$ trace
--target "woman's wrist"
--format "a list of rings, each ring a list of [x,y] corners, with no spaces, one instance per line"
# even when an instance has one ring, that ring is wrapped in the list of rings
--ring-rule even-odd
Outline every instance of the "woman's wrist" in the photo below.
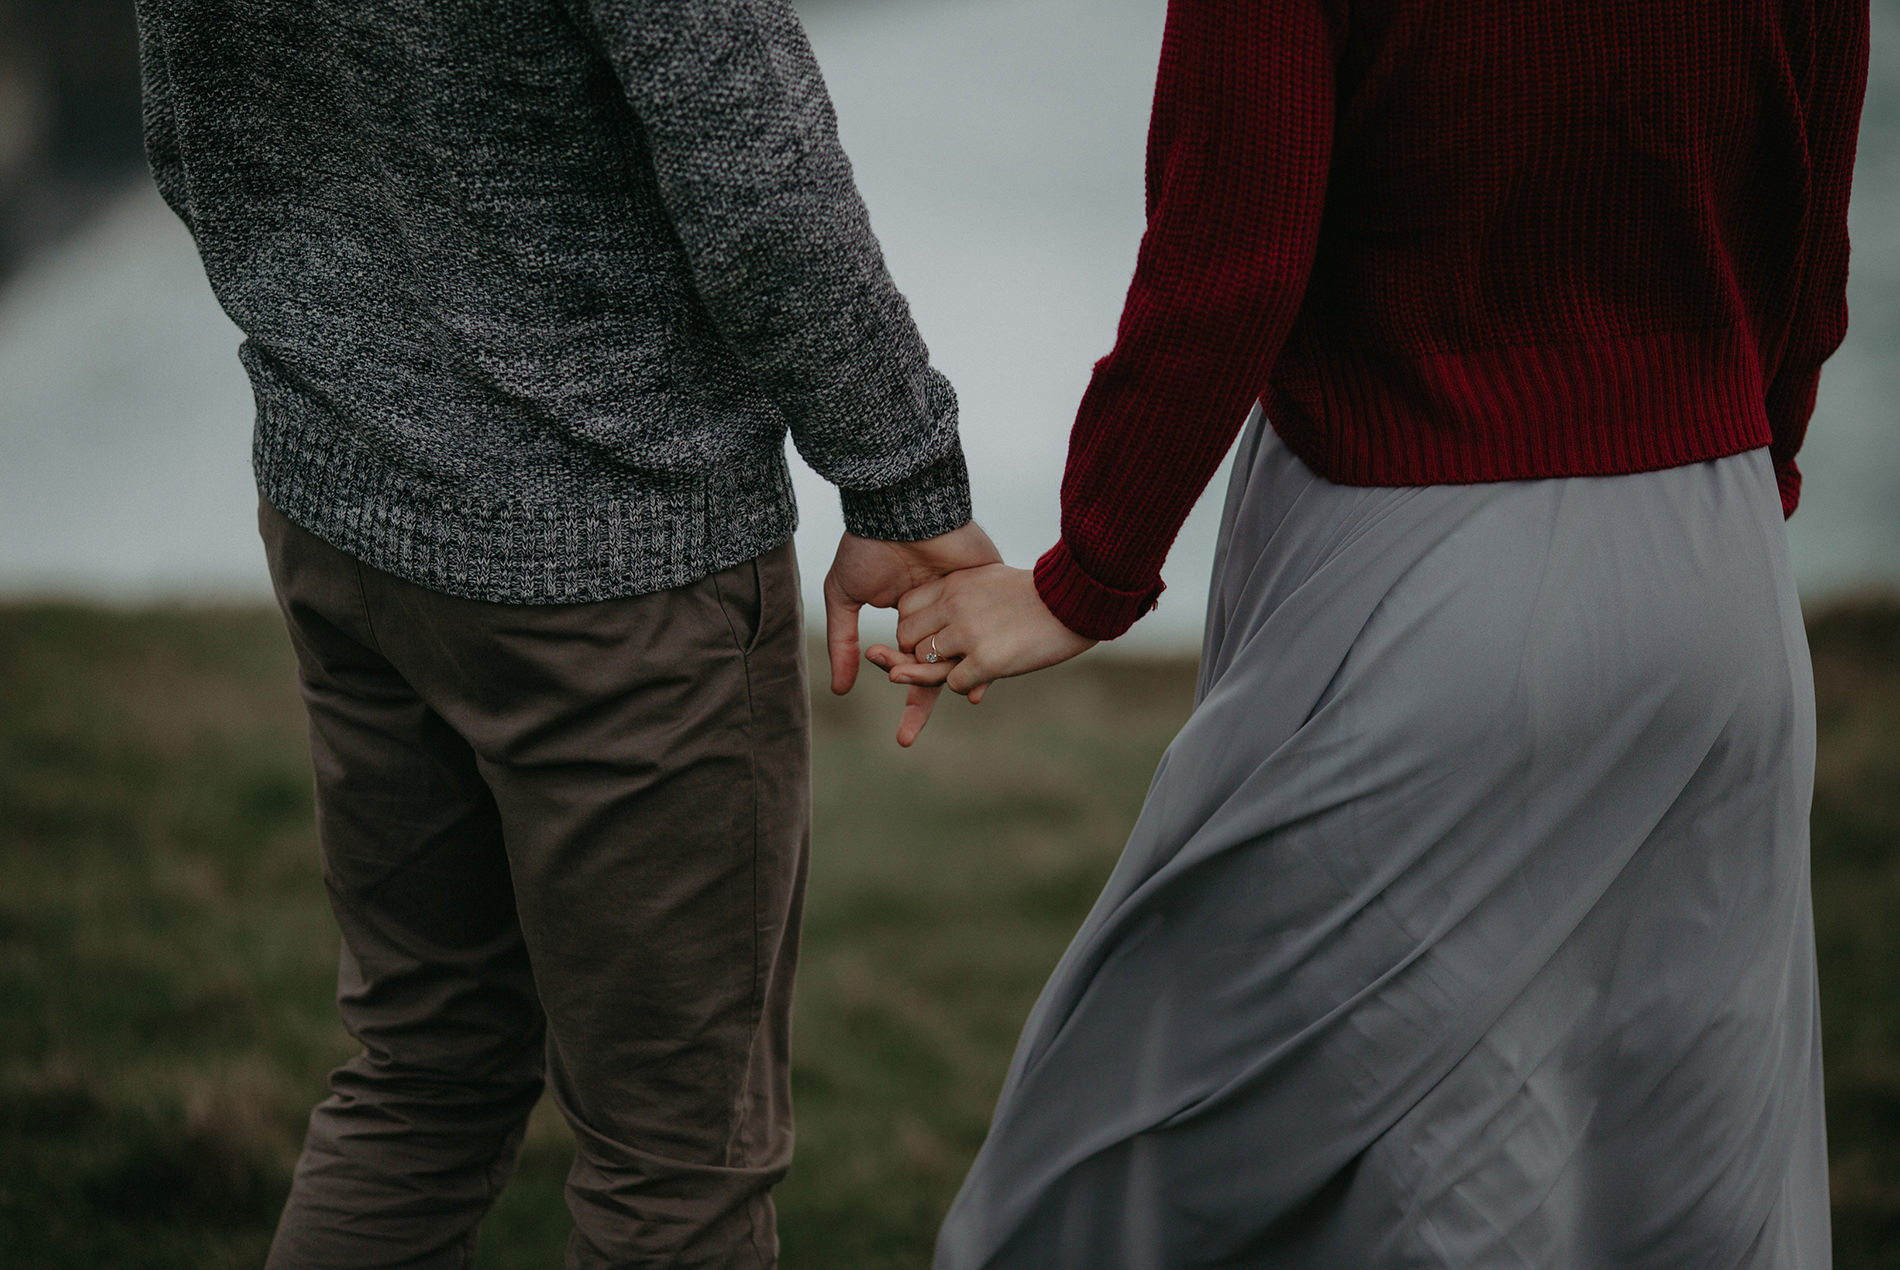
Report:
[[[1076,559],[1065,538],[1044,554],[1034,567],[1035,586],[1045,605],[1063,624],[1080,635],[1093,640],[1108,640],[1125,633],[1139,618],[1155,608],[1164,584],[1157,577],[1151,585],[1135,592],[1111,587],[1092,576]]]

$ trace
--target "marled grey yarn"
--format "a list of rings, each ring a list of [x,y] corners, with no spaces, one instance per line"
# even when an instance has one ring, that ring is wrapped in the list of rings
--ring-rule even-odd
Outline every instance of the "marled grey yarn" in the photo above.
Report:
[[[970,516],[953,392],[929,358],[868,225],[815,60],[786,0],[139,0],[148,149],[158,188],[194,233],[215,293],[247,338],[239,353],[257,391],[254,461],[262,494],[298,524],[378,567],[449,594],[513,603],[591,600],[672,587],[782,543],[796,523],[783,437],[842,491],[847,527],[866,536],[913,540],[953,529]]]

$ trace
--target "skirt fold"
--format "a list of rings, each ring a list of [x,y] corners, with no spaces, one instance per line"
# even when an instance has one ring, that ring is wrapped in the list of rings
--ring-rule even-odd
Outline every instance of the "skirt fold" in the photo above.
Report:
[[[939,1270],[1147,1267],[1826,1267],[1829,1255],[1806,822],[1812,779],[1812,688],[1772,471],[1763,452],[1637,476],[1414,488],[1333,487],[1302,466],[1255,414],[1237,459],[1217,554],[1196,710],[1164,758],[1122,859],[1028,1019],[987,1140],[943,1228]]]

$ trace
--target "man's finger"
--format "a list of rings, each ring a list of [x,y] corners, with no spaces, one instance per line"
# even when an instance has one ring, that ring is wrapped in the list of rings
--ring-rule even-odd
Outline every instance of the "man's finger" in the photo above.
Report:
[[[847,694],[854,685],[858,670],[859,638],[858,620],[860,605],[846,597],[839,588],[828,579],[824,589],[828,650],[831,667],[831,687],[835,694]]]
[[[956,663],[943,661],[934,664],[906,659],[895,664],[889,669],[889,677],[893,683],[934,687],[942,685],[949,677]]]
[[[897,739],[899,746],[907,748],[913,744],[927,723],[941,691],[940,687],[912,686],[907,693],[905,705],[900,717]]]
[[[920,657],[882,643],[875,643],[864,650],[863,657],[888,673],[903,668],[925,665]]]

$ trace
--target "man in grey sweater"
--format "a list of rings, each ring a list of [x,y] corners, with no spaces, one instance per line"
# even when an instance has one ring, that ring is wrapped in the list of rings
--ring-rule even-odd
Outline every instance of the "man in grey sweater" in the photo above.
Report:
[[[272,1267],[464,1267],[545,1079],[577,1135],[569,1266],[771,1266],[777,1254],[769,1192],[791,1156],[786,1030],[808,835],[807,706],[785,435],[841,492],[848,531],[826,585],[835,690],[855,675],[857,609],[996,554],[971,519],[952,391],[929,359],[868,227],[817,66],[787,0],[139,0],[149,157],[160,190],[194,234],[215,293],[246,336],[239,354],[255,388],[260,521],[309,710],[325,880],[343,936],[339,1007],[362,1048],[315,1112],[271,1257]]]

